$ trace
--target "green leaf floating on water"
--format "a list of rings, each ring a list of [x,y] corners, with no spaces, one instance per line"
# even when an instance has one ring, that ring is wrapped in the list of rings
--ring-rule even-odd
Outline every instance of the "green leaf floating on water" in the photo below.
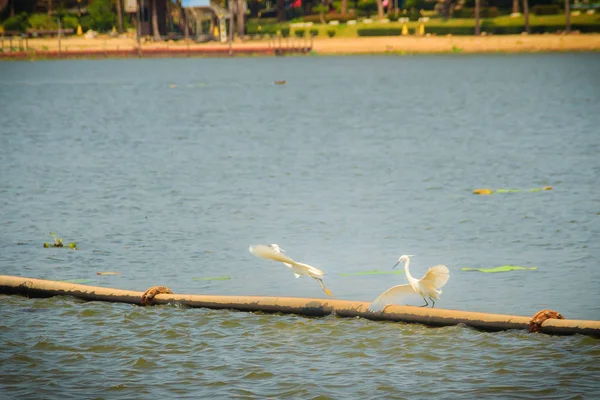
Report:
[[[519,189],[496,189],[496,192],[499,193],[512,193],[521,192],[521,190]]]
[[[404,271],[399,270],[397,271],[385,271],[373,270],[371,271],[365,271],[350,273],[341,273],[340,276],[357,276],[376,275],[399,274],[404,274]]]
[[[192,280],[203,281],[222,281],[229,280],[232,278],[228,276],[222,276],[220,277],[208,277],[196,278],[192,278]]]
[[[507,265],[503,265],[505,266],[500,266],[492,268],[463,268],[460,270],[467,271],[477,271],[487,273],[489,273],[506,272],[516,270],[537,270],[537,267],[527,267]]]

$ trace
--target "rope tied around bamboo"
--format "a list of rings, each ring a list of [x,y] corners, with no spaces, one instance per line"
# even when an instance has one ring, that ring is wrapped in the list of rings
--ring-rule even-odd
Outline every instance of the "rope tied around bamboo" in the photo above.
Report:
[[[141,297],[141,303],[143,306],[147,305],[151,305],[150,304],[156,295],[161,294],[173,294],[173,293],[168,287],[164,286],[153,286],[145,291],[143,295]]]
[[[538,333],[542,332],[542,323],[548,319],[565,319],[561,314],[556,311],[552,310],[544,309],[535,314],[531,320],[529,326],[529,333]]]

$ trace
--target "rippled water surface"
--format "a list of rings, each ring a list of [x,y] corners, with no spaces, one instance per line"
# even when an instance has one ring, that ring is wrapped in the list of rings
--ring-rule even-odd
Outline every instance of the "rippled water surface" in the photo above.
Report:
[[[430,265],[447,263],[452,275],[436,307],[526,316],[548,307],[574,319],[600,319],[600,134],[598,53],[507,56],[324,57],[69,61],[0,63],[0,274],[59,280],[79,280],[94,285],[136,290],[164,284],[177,293],[325,297],[318,284],[307,277],[296,280],[283,265],[251,257],[246,248],[253,243],[279,243],[291,257],[326,270],[326,282],[336,298],[369,301],[392,285],[406,282],[404,275],[345,276],[356,271],[389,270],[401,254],[413,254],[412,273],[420,277]],[[334,317],[317,318],[184,308],[173,306],[143,308],[120,304],[85,302],[68,298],[34,299],[0,295],[0,392],[3,398],[233,398],[517,398],[592,398],[600,387],[600,340],[580,336],[555,337],[517,332],[484,333],[463,327],[437,328]],[[490,274],[460,270],[504,265],[536,266],[537,270]],[[42,248],[52,232],[81,248],[77,251]],[[471,194],[477,188],[521,190],[481,197]],[[103,271],[118,271],[121,275],[96,275]],[[531,192],[549,184],[554,190]]]

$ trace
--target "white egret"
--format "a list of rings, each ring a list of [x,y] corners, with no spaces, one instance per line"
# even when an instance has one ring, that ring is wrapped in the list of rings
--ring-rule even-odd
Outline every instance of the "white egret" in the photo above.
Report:
[[[411,256],[407,255],[402,255],[394,266],[394,268],[404,261],[405,263],[405,272],[409,284],[397,285],[387,290],[371,303],[368,310],[374,312],[383,311],[387,305],[400,302],[405,297],[412,294],[418,294],[425,300],[425,304],[420,307],[428,307],[427,297],[432,301],[432,309],[436,303],[434,299],[438,299],[442,292],[440,289],[449,281],[449,269],[444,265],[438,265],[431,267],[421,279],[416,279],[411,276],[409,269]]]
[[[281,262],[293,271],[296,278],[303,276],[308,276],[318,281],[324,291],[328,296],[333,297],[330,291],[325,286],[323,280],[324,272],[307,264],[297,262],[282,253],[286,251],[282,249],[276,244],[266,245],[260,245],[249,246],[249,252],[257,257]]]

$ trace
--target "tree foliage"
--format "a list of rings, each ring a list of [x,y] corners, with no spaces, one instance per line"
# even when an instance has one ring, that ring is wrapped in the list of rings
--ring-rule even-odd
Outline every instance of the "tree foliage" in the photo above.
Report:
[[[112,9],[111,0],[92,0],[87,8],[89,15],[92,29],[99,31],[107,31],[111,29],[115,24],[116,16]]]
[[[21,13],[11,17],[4,21],[3,26],[4,30],[7,31],[22,32],[26,31],[29,25],[27,13]]]
[[[41,14],[37,13],[33,14],[29,17],[29,25],[32,29],[37,30],[52,30],[57,29],[57,23],[56,19],[51,16],[47,14]]]

